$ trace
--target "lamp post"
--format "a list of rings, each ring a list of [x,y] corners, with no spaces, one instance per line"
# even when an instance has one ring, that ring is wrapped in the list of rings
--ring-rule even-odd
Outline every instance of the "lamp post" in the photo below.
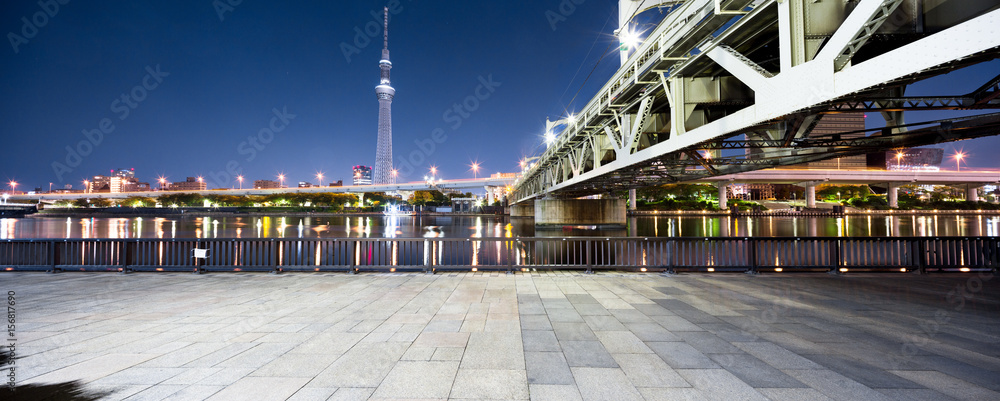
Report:
[[[391,183],[395,184],[398,174],[398,170],[396,169],[392,169],[391,172]]]
[[[166,180],[164,177],[158,177],[158,181],[160,185],[160,189],[162,192],[165,188]]]
[[[322,172],[318,172],[316,175],[318,181],[317,186],[318,186],[322,187],[323,175],[323,173]]]
[[[90,192],[90,189],[89,184],[90,184],[89,180],[83,180],[85,194]]]
[[[242,185],[244,178],[242,175],[238,175],[237,178],[238,183],[239,181],[239,187],[241,191],[242,189]]]
[[[955,158],[956,162],[956,169],[959,173],[960,171],[960,163],[966,155],[963,152],[959,151],[953,157]]]
[[[285,175],[283,173],[278,175],[279,183],[279,188],[284,188],[284,184],[283,183],[285,179]]]
[[[13,195],[16,189],[16,186],[19,184],[15,181],[11,181],[10,180],[9,185],[11,188],[11,192],[10,190],[11,195]]]
[[[431,166],[430,169],[431,175],[430,179],[433,181],[435,174],[436,176],[437,170],[436,166]]]

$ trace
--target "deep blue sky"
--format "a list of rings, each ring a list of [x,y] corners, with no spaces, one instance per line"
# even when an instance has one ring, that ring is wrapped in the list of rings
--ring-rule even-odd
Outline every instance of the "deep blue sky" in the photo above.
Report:
[[[314,173],[325,172],[324,181],[350,180],[352,165],[374,165],[378,106],[373,87],[378,84],[381,31],[347,60],[341,44],[355,45],[356,28],[361,30],[380,13],[385,1],[319,2],[267,2],[246,0],[220,17],[211,1],[106,1],[96,2],[70,1],[15,52],[8,39],[0,51],[0,115],[3,139],[0,178],[21,182],[18,189],[79,184],[84,178],[116,168],[135,168],[139,178],[152,182],[160,175],[177,182],[188,176],[203,176],[216,186],[230,186],[227,165],[242,170],[247,179],[273,179],[283,171],[290,182],[315,181]],[[538,151],[546,117],[557,119],[582,107],[618,66],[617,53],[605,58],[571,105],[570,101],[610,42],[617,8],[614,0],[587,0],[552,28],[545,11],[558,11],[561,0],[485,2],[471,1],[423,2],[401,0],[401,11],[390,20],[390,46],[392,60],[394,157],[410,180],[421,178],[435,164],[444,178],[471,178],[468,164],[476,159],[484,166],[480,174],[516,170],[519,158]],[[21,34],[23,21],[41,10],[36,0],[0,3],[0,32]],[[144,81],[149,66],[168,73],[124,119],[119,98]],[[75,147],[107,117],[115,126],[88,156],[67,160],[67,146]],[[939,80],[960,94],[973,89],[999,65],[992,63],[971,73],[951,74]],[[247,140],[272,122],[273,109],[286,110],[295,117],[259,151]],[[998,141],[992,139],[957,143],[971,153],[970,165],[995,167],[999,163],[990,156]],[[445,112],[462,102],[477,107],[459,120]],[[480,90],[481,100],[470,101],[479,84],[491,78],[500,85],[492,92]],[[435,129],[443,130],[445,139],[433,143]],[[657,11],[650,11],[643,20],[658,20]],[[418,161],[408,170],[402,160]],[[53,169],[54,161],[67,168]]]

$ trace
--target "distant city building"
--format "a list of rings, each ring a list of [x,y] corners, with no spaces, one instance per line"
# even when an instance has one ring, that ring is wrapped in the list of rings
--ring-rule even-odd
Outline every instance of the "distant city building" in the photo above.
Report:
[[[353,185],[372,185],[372,168],[368,166],[359,165],[353,167]]]
[[[254,189],[276,189],[281,188],[281,184],[279,182],[271,180],[254,180]]]
[[[868,155],[868,161],[869,167],[889,170],[894,171],[939,171],[944,158],[944,149],[936,148],[915,148],[898,151],[877,152]]]
[[[497,173],[491,174],[490,178],[517,178],[517,177],[519,173],[513,172],[515,173]]]
[[[115,176],[123,178],[135,178],[135,175],[134,168],[129,168],[131,169],[124,169],[112,170],[111,172],[113,177],[114,176]]]
[[[329,183],[328,186],[331,187],[339,187],[343,186],[343,181],[341,180],[337,180],[339,181]]]
[[[185,181],[179,182],[175,182],[170,184],[170,190],[175,191],[203,191],[207,189],[207,185],[204,181],[199,178],[191,177],[187,177]]]
[[[309,188],[314,187],[314,185],[308,182],[299,182],[298,185],[299,188]]]
[[[866,115],[862,113],[843,113],[841,114],[827,114],[822,117],[809,134],[809,137],[833,137],[838,136],[842,139],[861,138],[865,136],[865,132],[854,132],[866,129],[865,123]],[[821,169],[864,170],[868,168],[867,160],[865,155],[858,155],[831,159],[795,165],[780,167],[787,169]],[[748,152],[761,152],[757,149]]]

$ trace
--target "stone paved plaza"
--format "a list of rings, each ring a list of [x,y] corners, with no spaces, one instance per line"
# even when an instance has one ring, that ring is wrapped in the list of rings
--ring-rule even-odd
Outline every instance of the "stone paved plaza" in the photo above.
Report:
[[[380,399],[633,400],[1000,400],[1000,280],[989,276],[845,275],[683,275],[544,273],[381,274],[174,274],[0,273],[3,290],[17,292],[17,380],[19,384],[80,382],[87,390],[109,393],[107,399],[148,400],[351,400]]]

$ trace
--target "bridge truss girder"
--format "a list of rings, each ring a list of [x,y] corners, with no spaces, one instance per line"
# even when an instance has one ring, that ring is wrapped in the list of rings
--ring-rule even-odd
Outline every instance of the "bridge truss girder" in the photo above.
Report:
[[[1000,108],[998,77],[971,94],[959,96],[903,97],[907,85],[961,67],[999,58],[1000,40],[993,27],[1000,26],[1000,9],[968,7],[959,2],[946,3],[929,12],[957,14],[963,22],[931,29],[911,17],[924,0],[860,0],[849,11],[843,2],[814,2],[807,0],[688,0],[674,9],[575,119],[515,185],[514,202],[545,195],[580,196],[638,187],[866,153],[877,150],[915,146],[1000,133],[1000,128],[990,118],[950,120],[952,124],[985,124],[980,128],[945,129],[902,124],[904,110],[980,110]],[[850,111],[882,111],[891,127],[873,132],[844,133],[843,137],[814,137],[810,131],[824,115]],[[743,149],[742,155],[724,154],[727,149]],[[822,19],[831,15],[843,17],[837,23]]]

